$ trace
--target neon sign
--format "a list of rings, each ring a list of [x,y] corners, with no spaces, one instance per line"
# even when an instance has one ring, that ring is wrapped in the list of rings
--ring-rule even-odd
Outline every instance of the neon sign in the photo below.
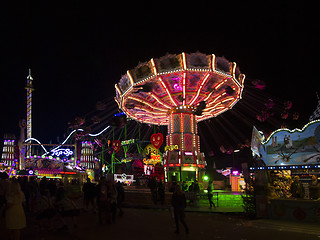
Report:
[[[143,163],[147,165],[151,165],[149,164],[155,165],[162,162],[161,160],[161,156],[159,155],[151,155],[151,159],[147,159],[145,158],[143,159]]]
[[[135,180],[134,179],[134,175],[128,175],[124,173],[120,174],[114,174],[114,181],[123,183],[127,183],[132,184],[130,183],[137,181]]]
[[[51,155],[54,156],[60,157],[61,156],[65,156],[67,157],[73,155],[73,151],[68,148],[64,149],[63,149],[59,148],[61,149],[52,150],[52,151]]]
[[[165,151],[169,151],[178,150],[179,148],[179,146],[177,145],[167,145],[169,146],[165,146]]]
[[[125,146],[128,145],[133,144],[137,141],[134,139],[131,139],[127,140],[121,141],[121,146]]]
[[[144,158],[143,160],[144,164],[152,164],[154,165],[158,163],[161,163],[162,155],[160,151],[151,144],[149,144],[145,147],[144,151],[147,156],[150,155],[150,159],[148,159]]]

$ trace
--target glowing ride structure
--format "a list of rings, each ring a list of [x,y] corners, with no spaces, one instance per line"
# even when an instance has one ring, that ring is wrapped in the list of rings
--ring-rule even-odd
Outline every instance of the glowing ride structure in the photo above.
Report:
[[[27,77],[27,83],[25,88],[27,91],[27,129],[27,138],[32,138],[32,91],[34,90],[33,85],[32,83],[33,79],[31,75],[31,69],[29,69],[29,74]],[[27,156],[30,156],[31,154],[31,148],[32,147],[28,146],[27,151]]]
[[[205,168],[205,164],[204,154],[200,152],[200,143],[197,126],[197,122],[215,117],[232,108],[241,98],[244,85],[245,75],[241,73],[235,62],[230,62],[223,57],[217,57],[213,54],[207,55],[200,53],[194,53],[190,54],[183,53],[179,54],[168,54],[160,58],[141,63],[133,69],[128,70],[126,74],[122,76],[119,83],[115,85],[116,91],[116,95],[115,99],[120,109],[124,111],[128,117],[143,123],[168,126],[168,133],[166,138],[167,146],[178,146],[178,149],[170,150],[166,152],[166,156],[164,162],[164,166],[170,181],[176,174],[179,176],[177,180],[190,180],[195,178],[200,179],[200,170]]]

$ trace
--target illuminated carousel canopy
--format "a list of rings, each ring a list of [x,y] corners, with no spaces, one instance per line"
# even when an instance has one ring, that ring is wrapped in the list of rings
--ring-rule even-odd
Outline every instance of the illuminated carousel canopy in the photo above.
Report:
[[[217,57],[213,54],[207,55],[200,53],[196,53],[188,54],[182,53],[178,55],[171,54],[139,64],[135,69],[128,70],[126,74],[122,76],[120,82],[115,85],[116,91],[116,101],[121,109],[125,112],[127,116],[141,122],[159,125],[169,125],[169,115],[176,113],[190,113],[195,115],[197,122],[214,117],[232,108],[242,96],[245,77],[234,62],[230,62],[223,57]]]

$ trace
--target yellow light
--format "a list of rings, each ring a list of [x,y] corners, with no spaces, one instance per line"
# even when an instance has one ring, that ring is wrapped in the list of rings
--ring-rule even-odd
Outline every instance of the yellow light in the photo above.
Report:
[[[216,102],[225,95],[227,94],[225,92],[221,94],[216,97],[215,98],[213,101],[209,102],[208,106],[207,104],[208,107],[215,103]]]
[[[192,115],[191,118],[191,133],[194,133],[194,115]]]
[[[184,171],[195,171],[195,168],[194,167],[190,167],[185,166],[181,167],[181,170]]]
[[[171,106],[167,105],[166,103],[159,99],[160,98],[151,92],[149,92],[150,97],[151,96],[159,103],[163,106],[169,109],[171,109]]]
[[[232,64],[232,74],[233,78],[235,78],[236,64],[234,61]]]
[[[118,84],[115,84],[115,87],[121,97],[121,92],[118,86]]]
[[[127,70],[127,74],[129,78],[130,82],[133,87],[134,83],[134,82],[132,77],[129,71],[130,70]]]
[[[159,78],[158,78],[161,84],[165,89],[165,90],[167,93],[170,99],[175,106],[177,106],[177,103],[174,101],[170,92],[167,88],[165,84],[161,78],[160,76]]]
[[[216,90],[229,79],[225,78],[224,80],[215,86],[213,91],[211,91],[209,95],[203,100],[206,101],[207,101]],[[222,93],[223,95],[226,93]]]
[[[211,113],[213,111],[217,111],[215,110],[221,109],[225,110],[226,108],[223,106],[217,106],[221,104],[220,102],[218,103],[214,106],[204,110],[205,113]]]
[[[183,69],[186,70],[187,69],[186,58],[185,54],[183,51],[182,53],[183,65]]]
[[[212,54],[212,63],[211,61],[212,65],[211,67],[214,72],[215,70],[215,56],[216,55]]]
[[[183,135],[184,131],[184,120],[182,112],[180,115],[180,126],[181,142],[181,149],[183,152],[184,148],[184,133]]]
[[[147,105],[153,109],[155,109],[161,111],[167,112],[167,110],[165,109],[160,108],[155,106],[152,104],[148,102],[143,100],[143,99],[138,98],[138,97],[129,96],[126,98],[130,99],[143,103]]]
[[[207,73],[204,78],[203,78],[200,86],[197,92],[196,97],[195,95],[189,104],[190,105],[192,105],[198,97],[203,86],[208,78],[210,74],[211,73]]]
[[[154,73],[154,75],[157,75],[157,71],[154,61],[153,57],[151,60],[152,68],[152,69]]]
[[[116,98],[116,96],[114,99],[118,105],[119,108],[121,108],[121,106],[119,102]]]

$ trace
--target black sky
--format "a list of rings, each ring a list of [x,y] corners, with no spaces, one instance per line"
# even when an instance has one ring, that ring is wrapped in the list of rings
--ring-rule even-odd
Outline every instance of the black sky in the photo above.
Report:
[[[316,36],[319,22],[316,18],[315,7],[303,1],[237,1],[229,3],[225,2],[207,1],[183,2],[172,7],[172,2],[159,1],[139,2],[119,2],[98,4],[93,1],[66,1],[62,4],[52,1],[25,1],[21,3],[5,4],[1,7],[2,43],[1,66],[1,137],[5,133],[19,134],[18,120],[26,116],[26,95],[25,86],[28,68],[32,69],[35,90],[33,94],[33,136],[43,142],[54,141],[65,133],[69,122],[77,116],[82,116],[95,110],[96,101],[106,101],[109,109],[114,110],[114,85],[127,70],[135,67],[138,63],[170,53],[193,52],[198,51],[208,54],[214,53],[218,56],[225,56],[228,60],[237,62],[242,72],[247,76],[246,87],[250,88],[250,80],[260,79],[266,82],[267,88],[260,94],[274,97],[281,100],[292,100],[296,112],[300,113],[300,119],[297,123],[297,128],[304,125],[317,104],[316,92],[319,88],[317,57],[318,45]],[[259,95],[259,90],[252,89]]]

